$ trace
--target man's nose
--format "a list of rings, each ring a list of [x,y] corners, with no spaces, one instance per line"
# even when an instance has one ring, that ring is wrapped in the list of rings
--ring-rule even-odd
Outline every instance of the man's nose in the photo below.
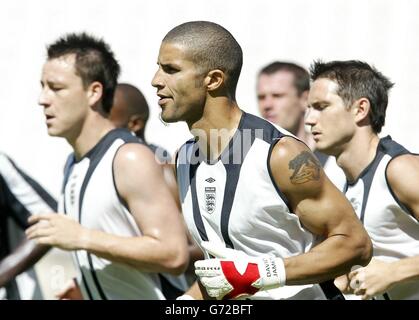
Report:
[[[49,99],[47,95],[47,94],[44,89],[42,89],[39,95],[38,100],[38,104],[45,107],[49,105],[50,103]]]
[[[316,124],[317,120],[316,111],[312,109],[314,108],[309,107],[306,109],[305,116],[305,124],[309,126],[314,126]]]
[[[163,88],[164,86],[164,82],[163,84],[162,78],[160,74],[159,70],[157,70],[153,78],[152,77],[151,85],[156,88],[159,89]]]

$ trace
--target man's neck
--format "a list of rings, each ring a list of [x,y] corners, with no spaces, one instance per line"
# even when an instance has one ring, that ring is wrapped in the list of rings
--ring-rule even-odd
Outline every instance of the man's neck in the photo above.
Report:
[[[190,130],[193,135],[198,138],[199,147],[209,161],[218,158],[222,152],[228,145],[238,127],[243,113],[238,106],[235,101],[227,103],[224,101],[214,101],[214,104],[206,106],[202,118],[190,126]]]
[[[379,138],[377,134],[369,132],[362,132],[353,137],[350,142],[345,145],[343,149],[336,157],[337,163],[343,170],[349,182],[352,182],[356,180],[364,169],[372,162],[376,155],[377,147],[379,142]]]
[[[110,121],[99,114],[95,113],[88,117],[82,126],[78,134],[73,138],[67,138],[67,140],[73,148],[75,155],[76,159],[79,160],[97,144],[103,136],[116,127],[110,122]]]

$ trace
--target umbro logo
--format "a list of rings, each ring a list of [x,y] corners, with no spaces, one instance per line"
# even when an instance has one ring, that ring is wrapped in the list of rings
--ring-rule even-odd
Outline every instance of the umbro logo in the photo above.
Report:
[[[214,178],[210,177],[210,178],[205,179],[206,182],[211,183],[215,182],[216,180]]]

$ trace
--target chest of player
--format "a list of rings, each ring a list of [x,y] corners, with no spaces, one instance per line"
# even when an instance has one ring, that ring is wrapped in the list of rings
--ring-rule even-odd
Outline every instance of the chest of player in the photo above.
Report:
[[[417,223],[409,213],[402,209],[398,201],[392,193],[388,184],[385,173],[386,167],[390,159],[390,156],[385,156],[378,165],[373,175],[366,175],[358,180],[355,184],[349,186],[345,193],[347,198],[351,203],[357,215],[363,224],[372,240],[375,247],[379,248],[385,246],[389,246],[400,242],[406,235],[406,231],[411,230],[412,226]]]
[[[220,161],[214,164],[202,162],[194,167],[178,167],[178,177],[188,178],[180,182],[180,186],[182,198],[182,210],[191,233],[197,242],[207,239],[218,239],[234,247],[250,247],[260,245],[250,239],[261,239],[260,242],[268,242],[273,241],[277,244],[283,244],[284,249],[294,247],[294,244],[282,243],[289,238],[289,232],[303,232],[298,217],[289,211],[288,207],[275,188],[268,171],[267,162],[268,147],[259,148],[256,143],[249,151],[245,160],[240,164],[224,164]],[[265,248],[269,251],[273,248]]]
[[[65,186],[63,194],[65,213],[81,223],[83,226],[104,231],[113,231],[119,233],[115,229],[126,224],[128,217],[123,206],[118,197],[114,183],[113,176],[112,163],[113,155],[106,153],[92,170],[92,159],[86,158],[73,165]]]

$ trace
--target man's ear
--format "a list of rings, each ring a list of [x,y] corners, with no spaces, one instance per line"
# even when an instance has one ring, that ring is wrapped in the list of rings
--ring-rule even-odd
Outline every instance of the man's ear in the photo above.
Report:
[[[128,125],[128,129],[131,131],[136,133],[144,128],[145,124],[144,120],[143,119],[140,115],[132,115],[129,119]]]
[[[204,83],[208,90],[209,91],[214,91],[220,88],[225,82],[225,74],[222,70],[216,69],[209,71],[204,80]]]
[[[356,123],[364,123],[369,120],[369,114],[371,107],[370,103],[368,99],[363,97],[354,102],[353,110],[354,114]]]
[[[299,98],[301,108],[303,112],[305,112],[307,108],[308,104],[308,98],[309,90],[305,90],[307,91],[302,92]]]
[[[94,81],[96,82],[91,83],[88,88],[87,91],[87,96],[89,101],[89,105],[93,107],[95,107],[100,99],[103,97],[103,86],[100,82]]]

